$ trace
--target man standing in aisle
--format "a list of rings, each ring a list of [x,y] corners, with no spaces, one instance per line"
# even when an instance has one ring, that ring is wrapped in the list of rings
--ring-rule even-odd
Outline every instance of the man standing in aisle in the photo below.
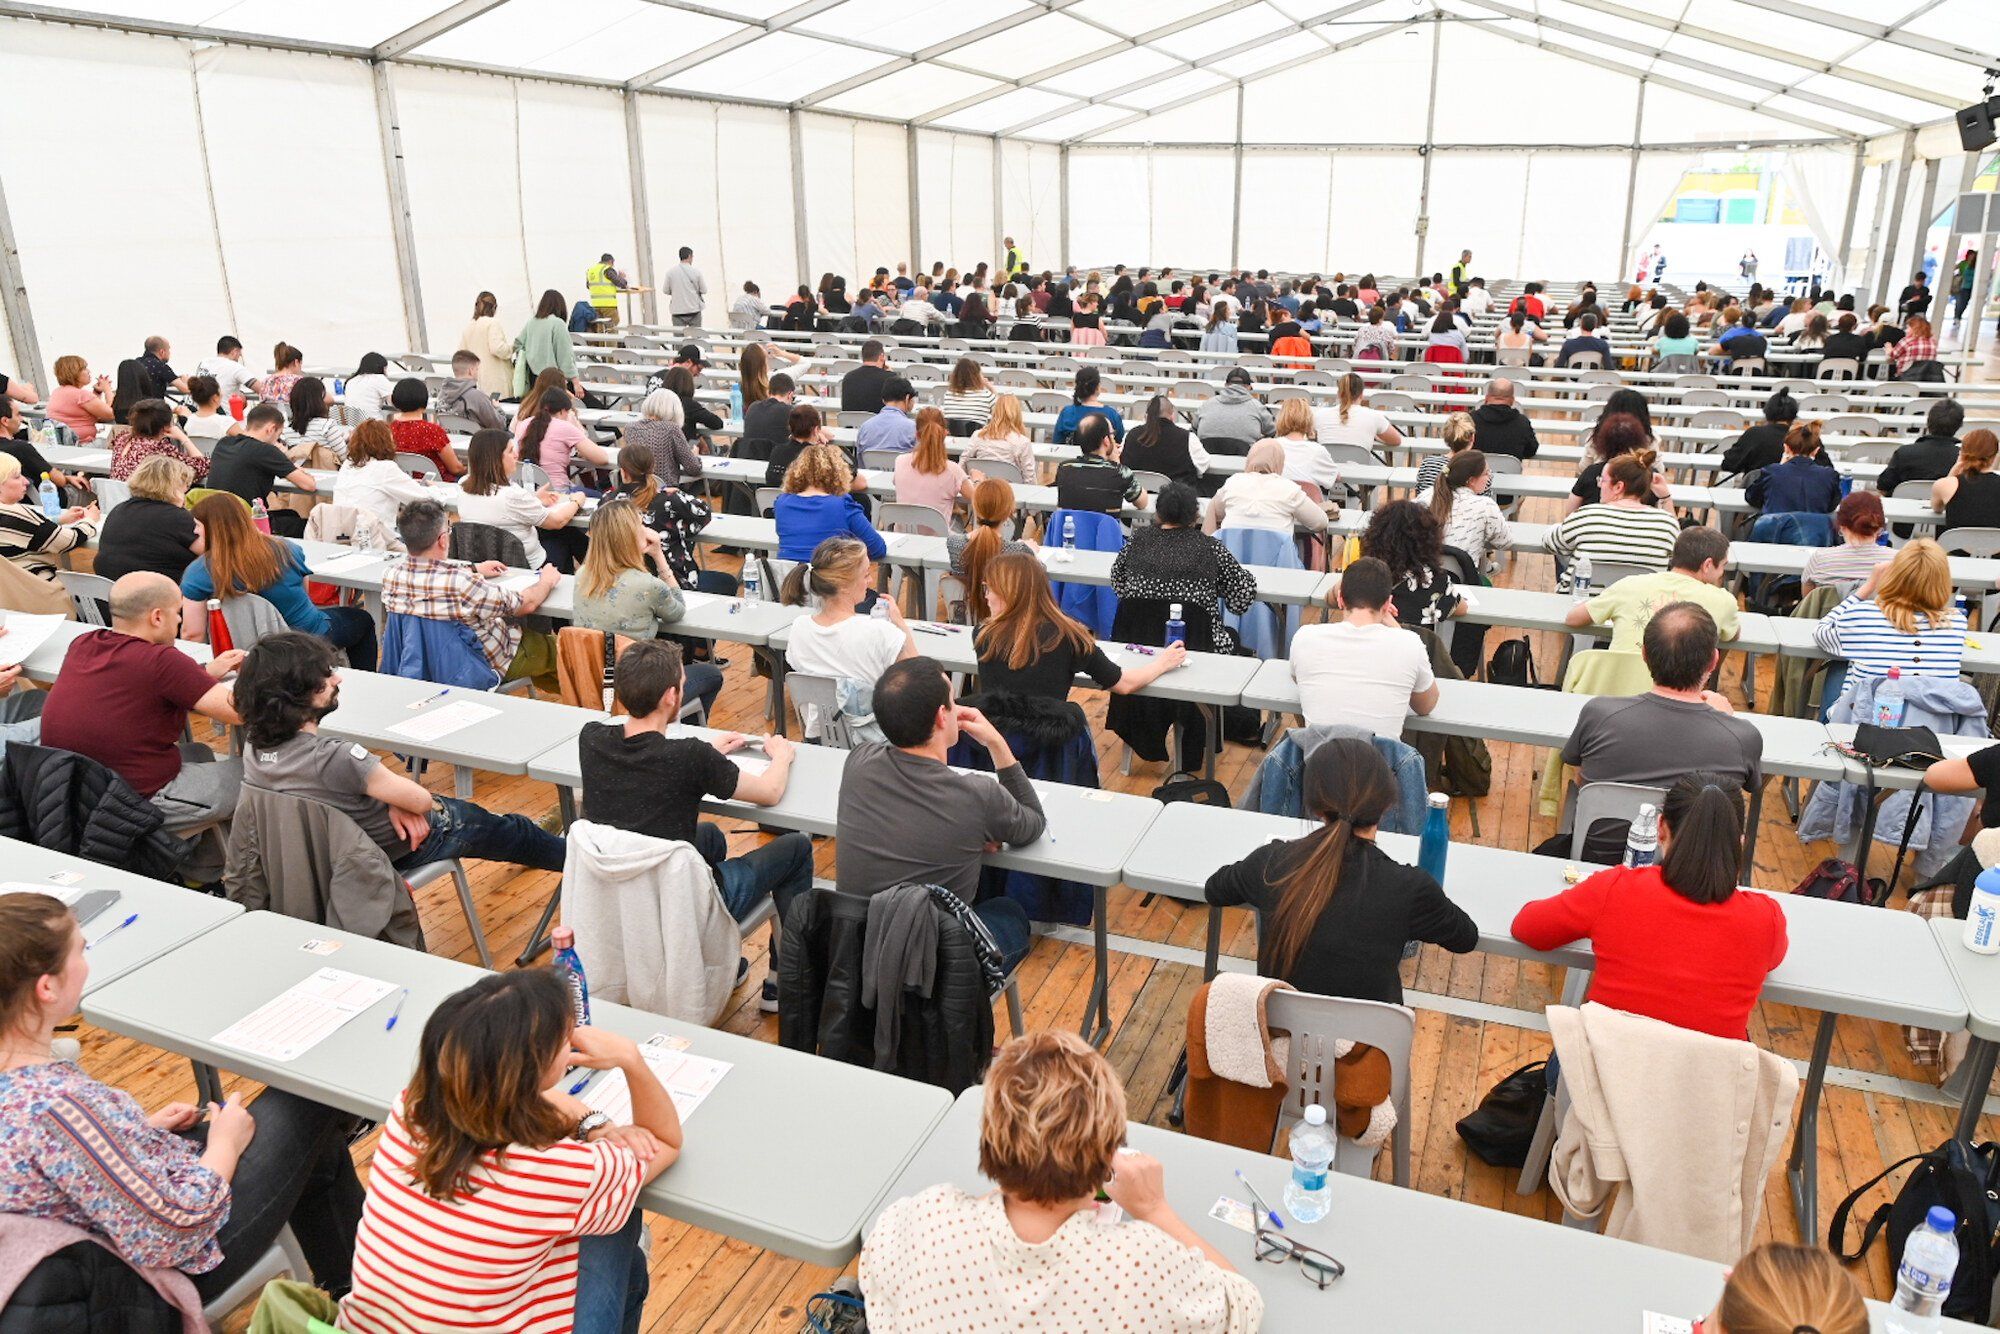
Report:
[[[705,279],[692,262],[694,253],[691,247],[682,246],[678,253],[679,262],[668,274],[663,285],[669,299],[669,311],[672,324],[677,327],[690,328],[699,327],[702,319],[706,296]]]

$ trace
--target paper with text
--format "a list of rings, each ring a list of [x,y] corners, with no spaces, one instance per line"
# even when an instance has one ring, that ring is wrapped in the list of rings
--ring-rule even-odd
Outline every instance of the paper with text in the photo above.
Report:
[[[222,1046],[280,1062],[293,1061],[397,988],[394,984],[332,968],[321,968],[215,1036],[214,1041]]]

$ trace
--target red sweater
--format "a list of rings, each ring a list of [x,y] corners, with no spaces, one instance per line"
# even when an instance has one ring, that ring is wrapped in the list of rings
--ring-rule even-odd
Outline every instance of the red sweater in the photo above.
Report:
[[[1587,937],[1592,943],[1597,963],[1588,996],[1609,1007],[1734,1040],[1748,1038],[1748,1020],[1767,974],[1784,959],[1788,943],[1783,911],[1772,895],[1740,890],[1719,904],[1699,905],[1668,889],[1659,867],[1605,869],[1558,895],[1522,906],[1512,925],[1512,934],[1530,948],[1548,951]]]

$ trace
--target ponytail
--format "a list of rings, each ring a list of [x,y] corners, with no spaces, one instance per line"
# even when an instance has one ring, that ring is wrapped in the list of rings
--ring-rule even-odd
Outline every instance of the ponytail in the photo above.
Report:
[[[1711,905],[1727,901],[1736,890],[1742,847],[1744,819],[1741,786],[1733,779],[1710,772],[1698,771],[1682,775],[1667,791],[1661,813],[1670,834],[1662,861],[1663,878],[1671,890],[1696,904]]]

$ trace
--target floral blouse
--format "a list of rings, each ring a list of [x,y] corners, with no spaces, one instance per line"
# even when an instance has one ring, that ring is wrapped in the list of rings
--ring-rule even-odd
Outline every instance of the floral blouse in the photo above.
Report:
[[[134,1265],[173,1268],[197,1275],[215,1268],[224,1258],[214,1238],[231,1211],[231,1185],[200,1161],[195,1145],[173,1133],[151,1127],[141,1106],[127,1093],[94,1080],[71,1062],[53,1061],[0,1073],[0,1128],[6,1136],[9,1151],[0,1158],[0,1211],[66,1223],[106,1237],[123,1258]]]

